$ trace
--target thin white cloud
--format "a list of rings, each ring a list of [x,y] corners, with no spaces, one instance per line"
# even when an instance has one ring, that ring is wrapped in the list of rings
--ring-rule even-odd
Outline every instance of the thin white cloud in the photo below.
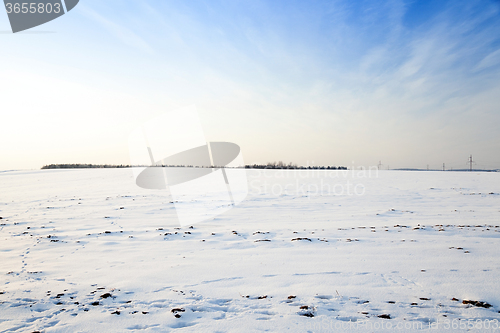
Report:
[[[495,66],[500,64],[500,49],[497,50],[489,54],[481,60],[475,68],[474,70],[475,72],[488,68]]]
[[[110,20],[106,18],[87,6],[82,5],[78,8],[83,14],[91,19],[96,21],[99,23],[122,42],[127,45],[145,52],[150,54],[154,54],[154,49],[142,38],[137,34],[130,29],[124,26]]]

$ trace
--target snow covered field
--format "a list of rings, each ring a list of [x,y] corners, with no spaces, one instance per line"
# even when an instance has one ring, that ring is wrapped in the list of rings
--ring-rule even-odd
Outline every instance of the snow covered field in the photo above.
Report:
[[[122,332],[132,330],[167,332],[230,332],[441,331],[483,331],[500,331],[500,173],[373,171],[372,172],[247,170],[250,194],[243,203],[214,219],[188,227],[178,228],[174,205],[165,191],[145,190],[136,186],[130,169],[86,169],[0,172],[0,332]],[[464,304],[464,299],[489,303]]]

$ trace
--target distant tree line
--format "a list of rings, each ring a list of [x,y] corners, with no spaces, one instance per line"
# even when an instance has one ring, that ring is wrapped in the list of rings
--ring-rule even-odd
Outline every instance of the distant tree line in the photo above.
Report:
[[[286,164],[281,161],[277,162],[268,163],[264,165],[255,164],[251,165],[246,165],[245,168],[250,169],[290,169],[311,170],[347,170],[347,167],[341,166],[299,166],[290,162],[289,164]]]
[[[164,165],[160,164],[152,165],[115,165],[105,164],[101,165],[93,164],[51,164],[49,165],[45,165],[40,169],[65,169],[98,168],[120,168],[143,167],[175,167],[198,168],[221,168],[217,166],[205,166],[183,165]]]
[[[128,165],[113,165],[105,164],[101,165],[91,164],[49,164],[51,165],[46,165],[41,168],[44,169],[69,169],[90,168],[128,168],[132,166]]]
[[[259,164],[247,165],[243,168],[250,169],[289,169],[312,170],[347,170],[347,168],[342,166],[299,166],[296,164],[291,164],[293,163],[286,164],[280,161],[281,162],[275,162],[269,163],[262,165]],[[45,165],[40,169],[72,169],[95,168],[120,168],[143,167],[151,167],[151,165],[121,165],[99,164],[51,164],[49,165]],[[178,167],[199,168],[200,166],[186,165],[152,165],[155,167]],[[221,168],[221,166],[201,166],[203,168]]]

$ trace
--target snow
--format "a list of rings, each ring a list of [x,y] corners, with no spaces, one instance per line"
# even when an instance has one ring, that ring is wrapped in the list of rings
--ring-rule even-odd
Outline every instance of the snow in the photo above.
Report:
[[[500,285],[497,281],[500,271],[500,182],[498,173],[372,171],[368,172],[338,171],[247,170],[249,194],[243,202],[225,213],[202,223],[180,228],[169,192],[137,188],[131,169],[88,169],[74,170],[11,171],[0,174],[0,331],[29,332],[153,331],[206,332],[271,332],[395,331],[396,326],[411,331],[445,331],[446,322],[465,325],[470,318],[499,327]],[[461,303],[465,300],[483,301],[493,305],[489,309]]]

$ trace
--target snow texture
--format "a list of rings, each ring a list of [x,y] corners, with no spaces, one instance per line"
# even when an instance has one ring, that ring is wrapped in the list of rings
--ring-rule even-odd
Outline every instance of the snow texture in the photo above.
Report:
[[[494,173],[373,171],[369,174],[349,171],[312,171],[248,170],[249,194],[245,201],[222,215],[192,226],[179,227],[174,206],[167,191],[147,190],[136,187],[131,169],[13,171],[0,174],[0,332],[170,332],[332,332],[343,331],[378,332],[415,331],[445,331],[446,320],[464,324],[470,319],[494,323],[500,321],[500,282],[500,174]]]

